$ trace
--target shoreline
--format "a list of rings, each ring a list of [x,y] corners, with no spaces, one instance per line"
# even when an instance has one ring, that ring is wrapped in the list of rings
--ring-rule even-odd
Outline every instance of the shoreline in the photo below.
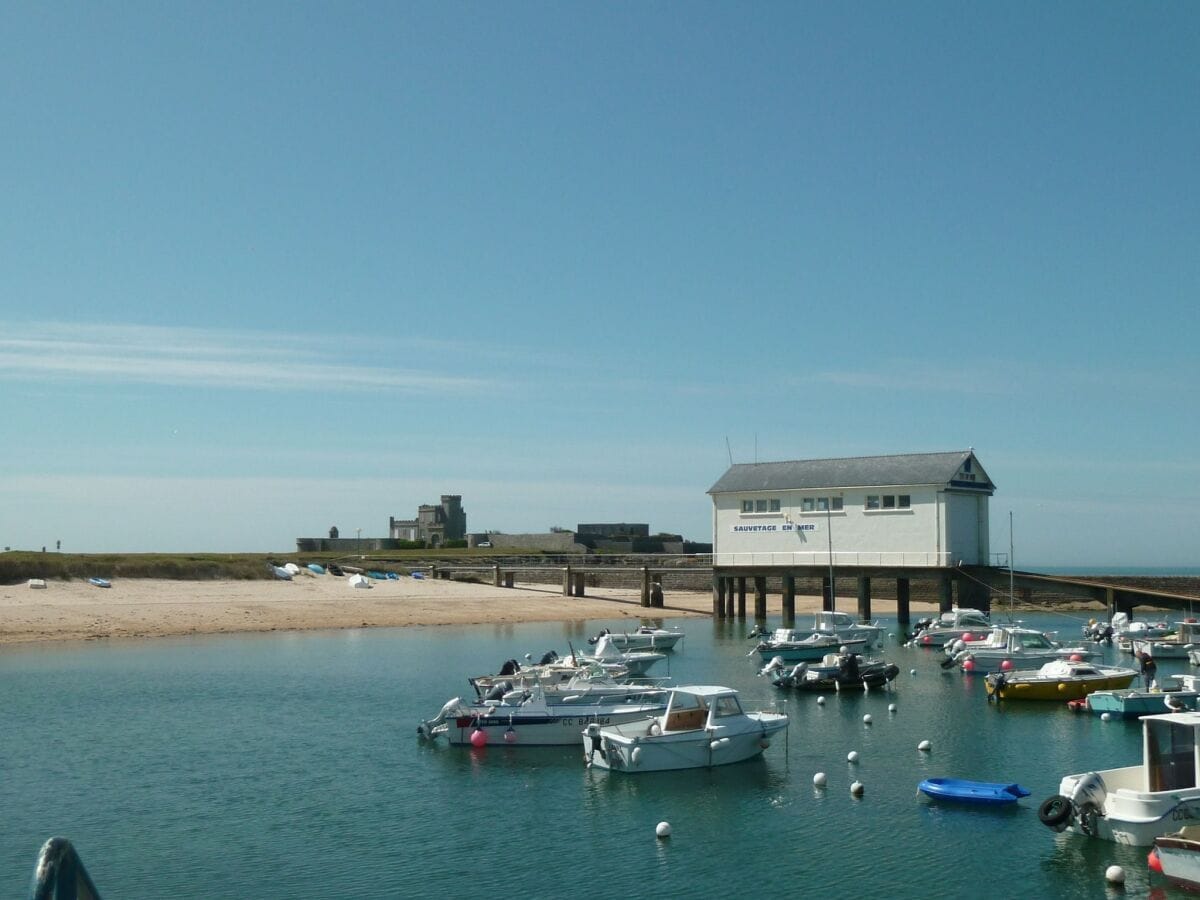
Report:
[[[641,607],[639,589],[590,587],[585,598],[564,596],[557,585],[523,583],[510,588],[459,581],[409,578],[375,583],[371,589],[352,589],[345,579],[328,576],[298,577],[292,581],[188,581],[161,579],[129,579],[114,581],[111,588],[98,588],[86,582],[48,582],[44,590],[30,589],[26,583],[0,586],[0,645],[32,645],[62,642],[284,631],[337,630],[382,627],[431,627],[557,621],[611,620],[626,617],[635,625],[642,619],[712,618],[712,597],[709,591],[667,590],[663,608]],[[1022,606],[1021,611],[1103,613],[1092,603],[1056,603],[1052,606]],[[820,596],[796,596],[796,614],[810,614],[822,608]],[[909,605],[913,620],[937,613],[938,603],[915,600]],[[872,616],[896,616],[895,600],[872,598]],[[782,619],[782,596],[768,594],[767,617]],[[855,597],[838,596],[837,609],[853,613],[857,609]],[[753,620],[753,599],[749,599],[747,620]]]

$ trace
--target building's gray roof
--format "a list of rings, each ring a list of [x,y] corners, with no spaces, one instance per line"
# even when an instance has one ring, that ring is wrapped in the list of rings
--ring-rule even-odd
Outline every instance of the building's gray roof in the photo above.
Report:
[[[992,492],[994,486],[977,463],[972,450],[945,452],[831,459],[805,460],[732,465],[709,490],[709,494],[735,492],[915,485],[954,485]],[[970,484],[953,482],[966,458],[972,458],[977,481]]]

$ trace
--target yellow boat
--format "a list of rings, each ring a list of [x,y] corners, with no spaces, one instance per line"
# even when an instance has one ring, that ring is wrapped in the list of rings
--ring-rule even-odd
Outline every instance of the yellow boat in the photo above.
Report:
[[[1139,674],[1135,669],[1093,664],[1085,661],[1055,660],[1044,664],[1038,670],[1004,671],[989,674],[986,678],[986,688],[989,698],[1054,701],[1064,701],[1082,698],[1095,691],[1127,688]]]

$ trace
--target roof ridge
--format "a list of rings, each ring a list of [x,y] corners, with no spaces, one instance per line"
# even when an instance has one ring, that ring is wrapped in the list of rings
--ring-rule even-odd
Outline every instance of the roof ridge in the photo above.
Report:
[[[774,460],[767,462],[733,463],[736,466],[750,466],[797,463],[875,459],[892,459],[917,456],[952,455],[973,453],[973,447],[962,450],[914,452],[887,454],[873,454],[845,457],[829,457],[785,460]]]

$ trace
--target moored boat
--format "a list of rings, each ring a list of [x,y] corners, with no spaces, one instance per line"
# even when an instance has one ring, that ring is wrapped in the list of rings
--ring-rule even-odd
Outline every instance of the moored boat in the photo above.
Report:
[[[1057,793],[1042,803],[1038,815],[1043,824],[1057,831],[1067,830],[1099,839],[1135,846],[1149,846],[1155,839],[1177,828],[1180,822],[1200,820],[1200,781],[1195,747],[1200,746],[1200,712],[1184,712],[1145,716],[1141,718],[1143,729],[1143,760],[1136,765],[1063,776]]]
[[[823,658],[820,665],[810,665],[806,662],[801,662],[791,667],[777,666],[774,660],[759,674],[772,675],[772,683],[779,687],[807,691],[867,690],[888,685],[899,673],[899,667],[878,659],[862,659],[859,654],[851,652],[829,654]]]
[[[1134,655],[1143,654],[1154,659],[1182,659],[1189,658],[1189,652],[1200,649],[1200,622],[1190,620],[1176,623],[1175,635],[1156,639],[1141,637],[1132,639],[1131,644]]]
[[[940,647],[959,639],[968,640],[975,634],[987,634],[993,627],[987,613],[977,609],[955,607],[936,618],[927,619],[917,622],[911,644],[918,646]]]
[[[1029,796],[1031,792],[1017,783],[1002,783],[984,782],[953,778],[936,777],[922,780],[918,786],[919,791],[934,799],[979,805],[1005,805],[1015,803],[1021,798]]]
[[[1089,662],[1057,659],[1046,663],[1036,670],[1019,670],[994,672],[986,676],[986,690],[989,698],[1025,700],[1059,701],[1083,698],[1094,691],[1127,688],[1139,674],[1135,669],[1093,664]]]
[[[1200,825],[1186,825],[1177,831],[1156,838],[1153,847],[1148,856],[1148,867],[1162,875],[1170,882],[1191,889],[1200,889]]]
[[[1093,692],[1081,701],[1077,701],[1083,709],[1097,715],[1109,714],[1112,718],[1133,719],[1164,712],[1195,711],[1200,703],[1200,692],[1193,690],[1144,690],[1131,688],[1119,690],[1101,690]]]
[[[794,629],[781,628],[774,630],[769,637],[759,643],[753,652],[757,652],[763,662],[769,662],[777,658],[786,663],[820,660],[830,652],[835,652],[842,648],[854,651],[866,650],[866,640],[862,638],[855,639],[843,638],[833,634],[804,631],[798,632]]]
[[[89,583],[97,587],[104,588],[111,588],[111,582],[106,579],[98,577],[92,577],[88,579]]]
[[[418,724],[419,737],[430,740],[445,734],[450,744],[480,747],[493,744],[536,746],[557,746],[577,744],[583,730],[590,725],[607,726],[644,719],[664,710],[667,705],[667,692],[643,693],[634,698],[561,696],[556,698],[539,688],[528,691],[515,691],[499,699],[467,703],[456,697],[445,705],[435,718]]]
[[[744,712],[736,690],[723,686],[694,685],[669,688],[669,702],[665,711],[660,714],[621,724],[604,725],[597,723],[585,729],[582,740],[587,766],[626,772],[643,772],[715,767],[744,761],[760,755],[771,743],[771,737],[788,727],[788,715],[769,712]]]
[[[656,650],[671,651],[684,636],[682,631],[643,626],[631,632],[613,632],[606,628],[594,638],[588,638],[589,643],[597,643],[601,637],[607,635],[614,646],[622,650]]]
[[[957,665],[967,672],[983,673],[1033,668],[1058,659],[1085,660],[1096,656],[1094,648],[1080,646],[1065,648],[1040,631],[1014,625],[998,625],[982,640],[967,642],[960,640],[946,646],[947,660],[942,662],[942,668],[948,668]]]

